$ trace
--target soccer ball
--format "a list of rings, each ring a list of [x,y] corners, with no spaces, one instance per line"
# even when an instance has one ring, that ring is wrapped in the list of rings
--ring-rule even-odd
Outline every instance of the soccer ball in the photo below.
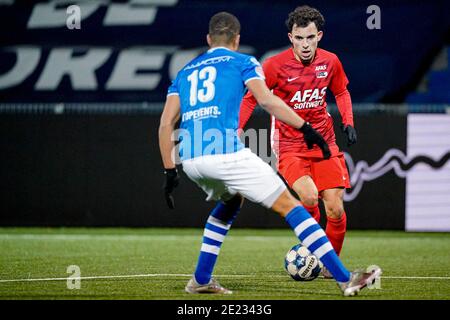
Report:
[[[321,271],[323,266],[319,259],[314,255],[304,246],[300,244],[297,244],[290,249],[286,254],[285,259],[285,268],[288,273],[294,280],[299,281],[311,281],[318,277]]]

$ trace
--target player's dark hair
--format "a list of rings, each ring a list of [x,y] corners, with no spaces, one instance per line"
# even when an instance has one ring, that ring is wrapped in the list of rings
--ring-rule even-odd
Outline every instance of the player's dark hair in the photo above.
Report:
[[[213,42],[218,43],[224,43],[228,44],[232,42],[239,33],[241,28],[239,20],[233,15],[227,12],[220,12],[211,17],[209,24],[209,34]]]
[[[323,27],[325,23],[325,20],[323,16],[317,9],[304,5],[305,6],[300,6],[290,13],[286,22],[287,27],[289,32],[293,31],[292,30],[294,25],[304,28],[308,26],[312,22],[314,22],[318,30],[318,31],[322,31]]]

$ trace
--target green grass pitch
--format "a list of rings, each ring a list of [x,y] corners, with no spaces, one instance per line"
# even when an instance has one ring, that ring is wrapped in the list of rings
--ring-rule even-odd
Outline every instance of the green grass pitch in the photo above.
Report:
[[[348,231],[341,257],[346,266],[350,269],[376,264],[384,270],[378,289],[364,290],[356,298],[343,298],[334,281],[320,278],[310,282],[296,282],[287,275],[283,266],[283,258],[288,249],[298,242],[290,229],[268,230],[232,229],[224,242],[215,271],[216,278],[225,286],[233,290],[234,294],[229,296],[191,295],[184,293],[184,287],[195,267],[202,236],[202,229],[139,229],[85,228],[0,228],[0,299],[142,299],[165,300],[249,299],[266,300],[353,299],[450,299],[450,233],[410,233],[400,232]],[[80,289],[68,289],[67,268],[71,265],[79,266],[81,279]]]

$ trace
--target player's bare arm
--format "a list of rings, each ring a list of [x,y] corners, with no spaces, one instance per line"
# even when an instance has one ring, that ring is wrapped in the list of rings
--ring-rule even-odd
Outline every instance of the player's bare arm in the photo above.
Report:
[[[305,121],[299,116],[290,108],[278,97],[272,94],[269,90],[267,86],[263,80],[255,79],[248,82],[247,86],[254,96],[258,102],[261,107],[269,113],[274,115],[278,119],[295,128],[299,128],[304,125]]]
[[[167,98],[162,115],[161,116],[159,130],[159,145],[164,168],[166,169],[175,168],[175,163],[173,158],[172,160],[172,151],[174,147],[174,142],[172,139],[172,135],[176,124],[180,117],[180,100],[178,95],[169,95]]]

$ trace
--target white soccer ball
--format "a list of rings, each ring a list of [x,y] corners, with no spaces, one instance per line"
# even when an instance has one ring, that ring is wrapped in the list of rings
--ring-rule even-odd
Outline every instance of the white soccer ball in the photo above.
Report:
[[[323,266],[319,259],[313,254],[304,246],[300,244],[297,244],[290,249],[286,254],[285,259],[285,268],[288,273],[294,280],[299,281],[309,281],[313,280],[318,277],[321,271]]]

